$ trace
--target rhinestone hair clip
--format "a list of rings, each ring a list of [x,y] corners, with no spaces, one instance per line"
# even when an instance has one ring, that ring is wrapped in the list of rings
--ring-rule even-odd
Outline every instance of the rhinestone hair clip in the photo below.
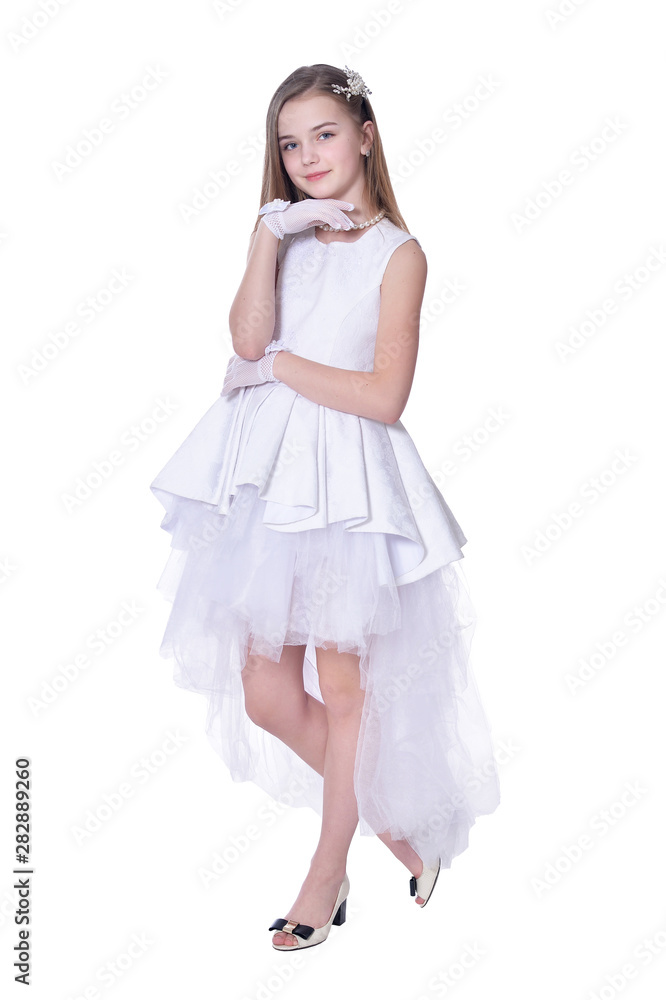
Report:
[[[348,87],[342,87],[336,84],[331,84],[332,88],[335,93],[341,94],[345,93],[348,102],[351,96],[355,96],[359,95],[366,97],[373,92],[366,86],[359,73],[352,71],[346,64],[344,68],[347,75]]]

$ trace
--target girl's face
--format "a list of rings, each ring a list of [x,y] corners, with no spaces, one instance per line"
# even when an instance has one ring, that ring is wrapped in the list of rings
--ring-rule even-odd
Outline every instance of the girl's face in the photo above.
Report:
[[[352,202],[356,208],[347,213],[353,221],[367,217],[368,206],[365,194],[365,151],[372,146],[373,124],[369,121],[363,125],[364,135],[360,136],[355,125],[337,100],[323,95],[290,99],[284,104],[278,117],[278,141],[283,164],[288,175],[296,188],[313,198],[332,198]]]

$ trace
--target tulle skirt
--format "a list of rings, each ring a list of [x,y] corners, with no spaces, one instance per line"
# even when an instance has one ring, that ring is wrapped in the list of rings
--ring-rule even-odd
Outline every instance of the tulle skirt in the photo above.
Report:
[[[446,866],[468,846],[469,831],[477,816],[493,812],[500,798],[490,733],[468,658],[476,618],[462,569],[456,560],[411,583],[396,585],[384,533],[347,530],[342,521],[291,533],[270,528],[262,522],[263,504],[257,486],[246,482],[238,487],[226,516],[211,504],[175,496],[161,526],[171,534],[171,551],[157,588],[172,604],[159,654],[173,661],[175,683],[208,698],[206,733],[236,781],[253,781],[276,800],[296,807],[309,806],[322,816],[323,778],[287,745],[249,719],[240,675],[248,654],[260,654],[274,662],[276,671],[285,645],[304,645],[303,682],[306,693],[321,702],[315,647],[353,653],[359,657],[359,681],[365,693],[353,776],[361,836],[388,831],[393,839],[406,839],[426,864]]]

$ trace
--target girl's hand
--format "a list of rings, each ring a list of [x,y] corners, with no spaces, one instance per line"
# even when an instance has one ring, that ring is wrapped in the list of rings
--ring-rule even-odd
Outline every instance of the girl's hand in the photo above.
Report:
[[[300,232],[317,224],[327,224],[347,230],[353,225],[341,209],[353,210],[354,204],[334,199],[308,199],[293,203],[277,199],[264,205],[259,212],[268,228],[281,240],[287,234]]]
[[[279,381],[272,372],[274,358],[280,350],[291,350],[280,340],[270,342],[267,346],[263,357],[257,360],[246,360],[235,354],[231,358],[228,364],[221,395],[226,395],[239,387],[256,385],[271,381],[275,382]]]

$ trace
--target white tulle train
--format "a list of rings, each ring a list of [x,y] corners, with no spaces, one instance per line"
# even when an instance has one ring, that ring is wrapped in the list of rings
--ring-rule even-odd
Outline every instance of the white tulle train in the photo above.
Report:
[[[277,800],[322,812],[323,778],[288,746],[248,718],[240,673],[249,652],[273,659],[277,671],[285,644],[306,645],[303,682],[307,693],[320,701],[315,646],[359,655],[360,681],[365,694],[354,772],[361,835],[389,832],[394,839],[406,839],[426,864],[446,866],[468,846],[469,831],[478,816],[493,812],[500,798],[489,728],[468,659],[476,618],[459,560],[455,559],[410,583],[397,584],[390,537],[382,532],[346,530],[343,520],[301,531],[276,531],[265,523],[266,505],[254,483],[240,483],[225,514],[216,504],[165,492],[161,497],[167,511],[161,526],[170,533],[172,549],[157,587],[173,605],[159,652],[174,661],[174,680],[180,687],[203,694],[208,700],[207,735],[236,781],[251,780]]]

